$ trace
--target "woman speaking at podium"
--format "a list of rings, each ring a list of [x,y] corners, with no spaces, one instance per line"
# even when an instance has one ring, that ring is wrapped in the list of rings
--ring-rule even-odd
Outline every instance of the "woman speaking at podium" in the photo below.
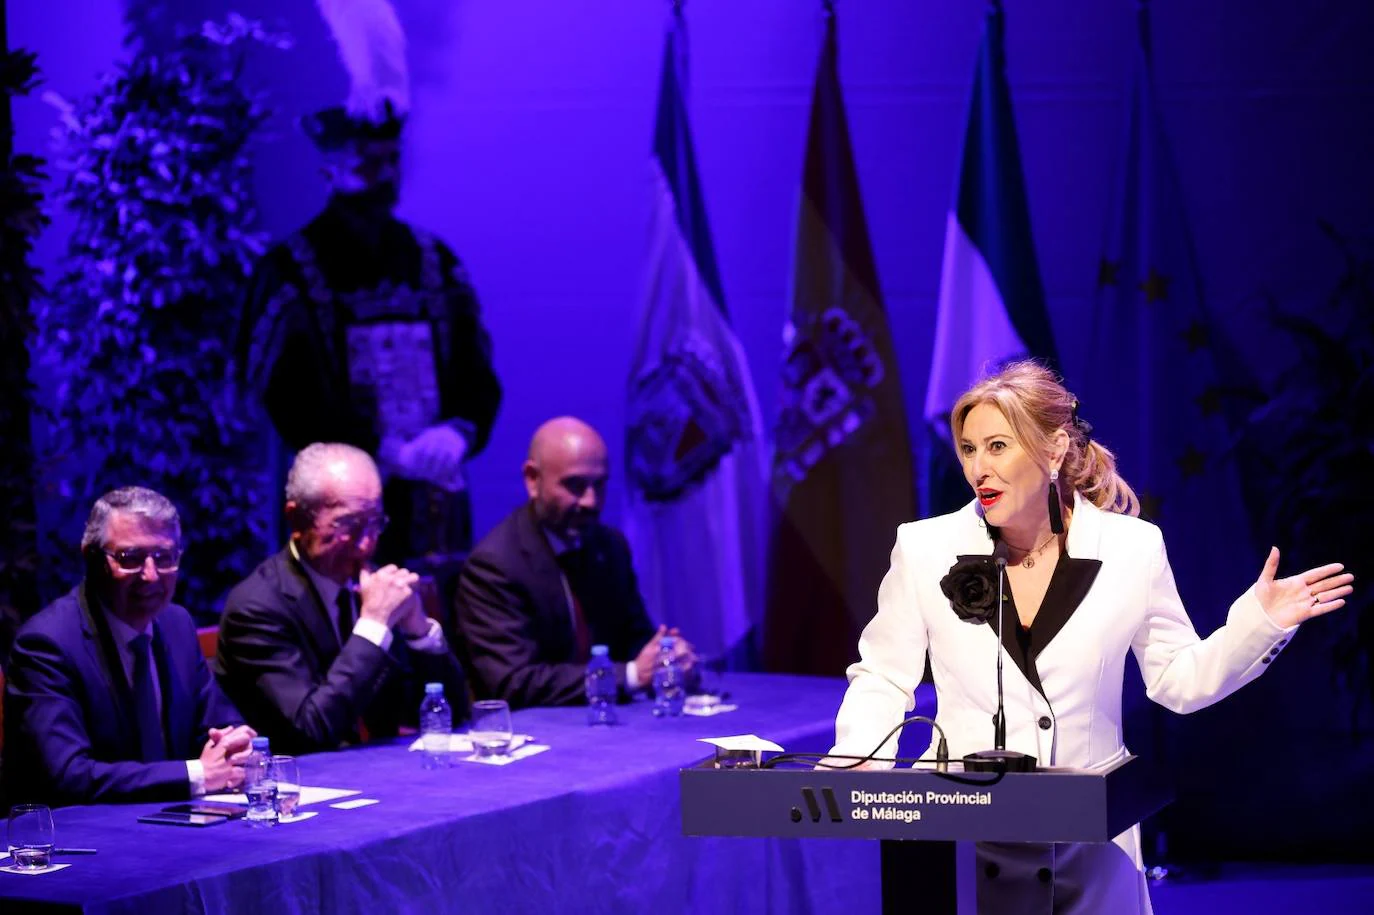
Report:
[[[1159,528],[1138,518],[1138,497],[1116,471],[1114,456],[1091,436],[1091,426],[1078,415],[1078,403],[1047,367],[1027,361],[1012,364],[966,391],[951,410],[951,435],[975,500],[960,511],[900,526],[876,612],[859,641],[860,660],[848,669],[849,686],[838,714],[835,754],[868,755],[911,708],[929,649],[940,723],[954,760],[992,745],[990,723],[998,707],[996,664],[996,556],[1006,559],[1003,635],[1006,749],[1034,756],[1041,766],[1102,767],[1124,757],[1121,709],[1125,653],[1134,652],[1150,699],[1177,713],[1189,713],[1219,700],[1261,674],[1303,621],[1343,606],[1354,578],[1337,563],[1276,579],[1280,553],[1272,549],[1254,585],[1232,603],[1224,626],[1200,640],[1179,598]],[[1104,844],[978,845],[976,874],[979,912],[1129,913],[1150,911],[1139,846],[1138,826]],[[895,736],[876,755],[895,756]]]

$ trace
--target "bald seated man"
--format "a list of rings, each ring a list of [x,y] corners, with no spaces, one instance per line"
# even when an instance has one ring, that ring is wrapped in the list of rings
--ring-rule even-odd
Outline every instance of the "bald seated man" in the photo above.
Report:
[[[599,434],[583,420],[562,416],[544,423],[534,434],[522,472],[529,500],[502,521],[475,547],[459,577],[457,611],[475,691],[479,696],[505,699],[514,707],[584,704],[584,674],[591,644],[608,645],[623,701],[635,690],[647,687],[661,637],[678,632],[653,625],[646,613],[624,535],[599,522],[608,478],[607,447]],[[690,670],[694,662],[690,644],[680,640],[677,650]]]
[[[378,539],[389,521],[382,509],[382,481],[369,454],[347,444],[317,443],[300,450],[286,478],[285,511],[291,533],[287,547],[265,561],[229,593],[221,621],[215,671],[221,686],[257,730],[271,738],[274,751],[299,753],[329,750],[370,738],[395,736],[403,725],[415,727],[425,682],[443,682],[455,724],[467,716],[467,693],[464,674],[438,623],[425,616],[416,590],[417,575],[395,565],[371,566]]]

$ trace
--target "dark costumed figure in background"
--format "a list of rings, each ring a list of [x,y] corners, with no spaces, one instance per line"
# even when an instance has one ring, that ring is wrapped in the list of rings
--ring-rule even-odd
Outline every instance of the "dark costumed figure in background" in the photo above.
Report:
[[[436,238],[397,219],[401,132],[409,103],[403,32],[388,0],[320,0],[353,85],[347,105],[325,109],[302,119],[303,129],[323,155],[330,196],[325,208],[301,229],[269,250],[256,266],[244,307],[237,357],[243,382],[262,400],[278,433],[293,451],[318,440],[353,444],[374,455],[384,477],[384,506],[389,522],[376,559],[437,576],[444,591],[472,541],[470,507],[463,479],[463,462],[485,446],[502,394],[491,364],[490,340],[481,323],[476,295],[457,256]]]

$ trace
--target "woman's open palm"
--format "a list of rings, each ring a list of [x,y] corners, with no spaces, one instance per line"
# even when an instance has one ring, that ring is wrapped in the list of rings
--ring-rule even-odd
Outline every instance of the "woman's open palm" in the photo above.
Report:
[[[1256,594],[1265,612],[1278,627],[1287,628],[1343,607],[1345,603],[1344,598],[1353,592],[1353,574],[1343,573],[1344,565],[1337,563],[1329,564],[1281,579],[1276,578],[1280,555],[1277,547],[1272,547],[1255,587]]]

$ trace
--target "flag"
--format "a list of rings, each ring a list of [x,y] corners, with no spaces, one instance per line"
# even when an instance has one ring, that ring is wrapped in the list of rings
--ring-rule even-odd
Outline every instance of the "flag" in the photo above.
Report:
[[[762,564],[766,489],[760,413],[746,358],[730,324],[704,205],[685,99],[686,35],[680,12],[674,10],[666,39],[651,161],[653,207],[640,326],[627,386],[628,416],[625,450],[630,492],[626,526],[649,612],[661,621],[680,628],[700,657],[732,666],[747,664],[762,603]]]
[[[999,4],[990,8],[977,59],[954,204],[948,214],[932,363],[924,410],[926,453],[923,495],[932,514],[955,510],[972,498],[950,440],[949,414],[955,402],[984,372],[1012,359],[1034,356],[1056,366],[1058,361],[1036,256],[1009,86],[1005,77],[1004,17]]]
[[[1082,415],[1094,425],[1094,438],[1116,453],[1119,470],[1141,499],[1141,514],[1162,526],[1179,590],[1200,630],[1206,633],[1223,621],[1230,602],[1258,575],[1261,557],[1251,547],[1236,466],[1229,458],[1228,393],[1241,379],[1239,363],[1222,350],[1206,310],[1181,192],[1155,97],[1149,55],[1148,10],[1142,8],[1131,78],[1120,178],[1097,271],[1097,290],[1088,376],[1079,390]],[[1218,358],[1226,359],[1228,386],[1219,385]]]
[[[1140,497],[1142,515],[1162,527],[1175,582],[1197,629],[1205,636],[1223,622],[1230,603],[1258,575],[1260,556],[1251,545],[1238,474],[1229,456],[1228,411],[1236,406],[1228,391],[1246,384],[1239,362],[1223,349],[1208,318],[1182,196],[1153,88],[1148,8],[1139,9],[1139,40],[1133,54],[1120,172],[1097,269],[1097,288],[1087,382],[1079,388],[1082,415],[1094,425],[1093,437],[1115,453],[1118,470]],[[1235,740],[1212,719],[1194,726],[1179,721],[1148,700],[1137,676],[1128,676],[1122,699],[1122,732],[1133,752],[1180,771],[1198,772],[1179,751],[1185,745],[1209,751],[1191,754],[1196,761],[1226,752]],[[1145,854],[1167,855],[1168,833],[1188,829],[1177,811],[1167,811],[1144,826]],[[1206,776],[1192,776],[1189,788],[1204,796],[1215,792]],[[1224,359],[1231,384],[1224,388],[1218,383],[1218,358]]]
[[[875,612],[876,592],[889,561],[897,526],[915,516],[911,458],[899,376],[867,229],[838,76],[834,14],[827,21],[813,95],[795,242],[790,317],[784,329],[785,351],[772,472],[774,511],[769,547],[763,662],[768,670],[836,675],[856,656],[858,633]]]

